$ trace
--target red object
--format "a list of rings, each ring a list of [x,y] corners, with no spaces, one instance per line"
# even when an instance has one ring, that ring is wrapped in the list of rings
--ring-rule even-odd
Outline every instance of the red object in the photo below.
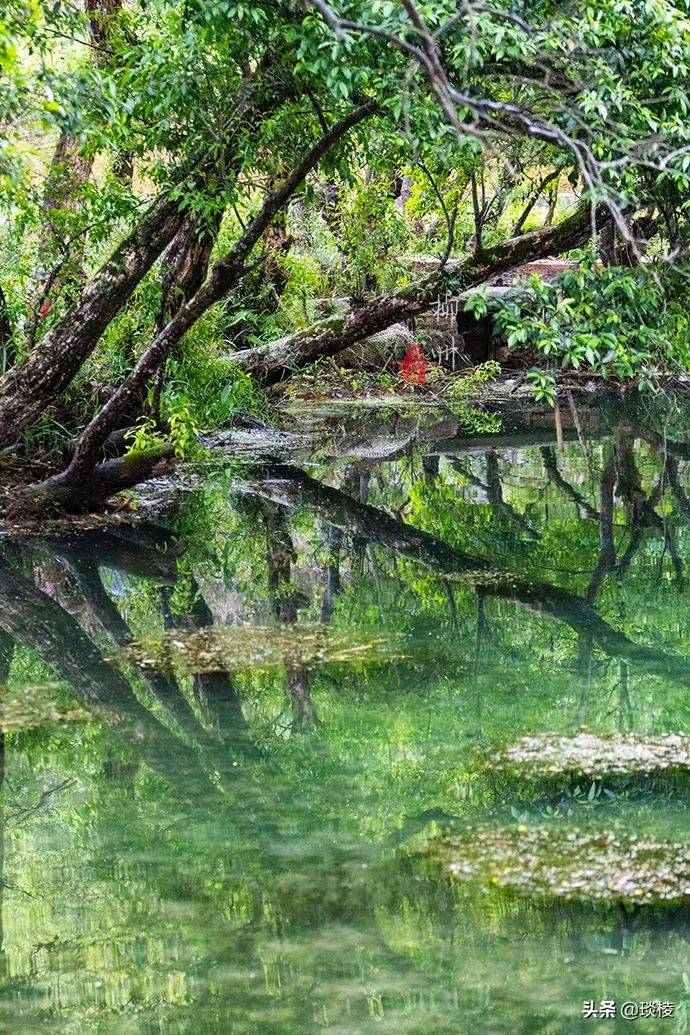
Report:
[[[412,344],[408,349],[401,363],[401,373],[404,380],[410,384],[424,384],[426,380],[427,368],[423,347],[419,344]]]
[[[50,314],[52,307],[51,303],[46,298],[41,305],[38,311],[38,314],[41,319],[43,319]]]

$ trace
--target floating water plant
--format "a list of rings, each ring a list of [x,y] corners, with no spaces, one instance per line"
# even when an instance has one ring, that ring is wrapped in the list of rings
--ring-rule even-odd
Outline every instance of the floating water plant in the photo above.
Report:
[[[261,626],[227,627],[216,626],[190,631],[176,631],[158,639],[137,639],[123,650],[125,658],[145,668],[176,668],[189,673],[198,673],[235,670],[248,666],[267,669],[287,665],[306,665],[329,662],[359,663],[365,661],[375,662],[404,656],[396,637],[377,635],[356,638],[319,626]]]
[[[485,769],[494,772],[509,772],[530,779],[568,774],[597,778],[626,775],[687,771],[690,767],[690,738],[679,734],[668,734],[652,737],[642,737],[632,734],[617,734],[609,736],[599,736],[586,732],[581,732],[574,736],[544,735],[526,736],[512,743],[492,749],[485,762]]]
[[[53,684],[27,684],[9,691],[0,684],[0,732],[8,732],[14,730],[26,729],[46,724],[89,720],[89,713],[82,708],[72,707],[56,702],[56,691],[60,691],[60,697],[65,698],[64,686]]]
[[[522,895],[569,901],[633,904],[673,904],[690,903],[690,843],[655,841],[603,832],[587,833],[576,829],[523,828],[473,829],[437,842],[438,854],[453,878],[485,891],[495,888],[508,889]]]

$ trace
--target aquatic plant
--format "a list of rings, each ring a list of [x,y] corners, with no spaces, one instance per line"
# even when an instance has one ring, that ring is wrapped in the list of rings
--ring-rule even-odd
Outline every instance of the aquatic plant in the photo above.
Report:
[[[690,902],[690,844],[682,842],[656,841],[606,832],[588,833],[575,828],[557,829],[520,827],[515,828],[471,829],[436,843],[432,848],[453,878],[485,891],[495,888],[508,889],[521,895],[585,902],[636,904],[678,904]]]
[[[690,738],[679,734],[668,734],[646,737],[630,733],[601,736],[583,731],[574,736],[543,734],[523,737],[514,742],[491,748],[485,755],[485,769],[495,772],[513,772],[526,778],[537,779],[552,775],[571,774],[591,777],[684,770],[690,768]]]
[[[214,627],[185,631],[178,630],[159,639],[136,639],[121,652],[125,658],[145,668],[177,668],[189,673],[198,673],[233,670],[249,666],[256,668],[271,668],[286,665],[304,665],[327,662],[379,661],[403,656],[396,638],[379,635],[363,638],[360,631],[356,637],[317,626],[284,627],[266,626]]]

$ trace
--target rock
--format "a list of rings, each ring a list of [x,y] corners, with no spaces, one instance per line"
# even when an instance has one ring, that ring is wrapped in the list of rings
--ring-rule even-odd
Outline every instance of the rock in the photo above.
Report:
[[[425,335],[425,351],[429,359],[440,364],[445,370],[454,371],[470,365],[470,359],[466,351],[466,343],[463,335],[453,325],[445,329],[428,330]]]
[[[345,314],[351,310],[351,304],[349,299],[344,297],[329,298],[316,300],[314,304],[315,315],[318,320],[336,314]]]
[[[397,323],[374,335],[336,354],[334,360],[337,366],[347,369],[363,370],[370,369],[379,371],[393,368],[395,363],[401,360],[409,347],[415,340],[413,333],[405,324]]]

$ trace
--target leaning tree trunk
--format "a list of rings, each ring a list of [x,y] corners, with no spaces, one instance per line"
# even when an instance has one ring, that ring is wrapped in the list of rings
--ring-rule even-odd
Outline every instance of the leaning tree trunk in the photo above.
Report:
[[[370,101],[356,109],[326,132],[302,158],[279,188],[269,195],[232,249],[214,264],[206,281],[194,295],[175,315],[142,355],[134,368],[87,427],[79,440],[70,464],[62,473],[26,490],[24,494],[45,504],[80,510],[89,509],[88,494],[93,493],[94,505],[100,504],[104,497],[95,477],[108,465],[98,464],[105,441],[118,426],[120,419],[183,336],[210,307],[226,295],[252,267],[247,265],[250,256],[276,214],[280,212],[309,173],[349,130],[379,110],[376,102]]]
[[[159,334],[178,311],[198,290],[206,278],[211,253],[216,240],[222,218],[222,211],[219,207],[208,220],[203,220],[192,213],[187,216],[163,258],[162,297],[156,321],[156,330]]]
[[[322,357],[332,355],[398,322],[409,320],[427,310],[439,299],[451,293],[456,294],[483,283],[498,273],[515,268],[529,261],[564,252],[582,245],[592,233],[591,208],[584,204],[570,217],[554,227],[544,228],[509,240],[462,263],[459,267],[443,268],[423,280],[416,282],[344,315],[334,315],[282,339],[232,355],[233,362],[243,370],[270,385],[291,376],[295,370]],[[597,228],[604,226],[611,218],[605,205],[596,208],[594,223]]]
[[[162,266],[162,296],[156,320],[156,334],[160,334],[182,306],[188,302],[199,289],[207,276],[211,254],[220,228],[223,214],[220,206],[209,219],[202,219],[193,213],[189,214],[164,255]],[[155,419],[159,419],[161,395],[165,376],[165,362],[159,369],[151,406],[151,412]]]
[[[171,446],[156,447],[127,456],[107,460],[95,465],[86,478],[64,481],[53,479],[43,485],[31,487],[22,494],[17,504],[17,510],[20,514],[26,506],[26,498],[40,507],[79,513],[99,509],[113,496],[153,478],[166,476],[172,473],[177,465],[178,460]]]
[[[57,324],[41,339],[40,348],[35,349],[24,362],[12,368],[0,381],[0,448],[14,443],[22,430],[34,422],[69,385],[95,347],[100,337],[112,319],[124,306],[141,280],[177,231],[182,220],[177,201],[164,196],[154,203],[130,235],[85,287],[80,298]]]
[[[79,270],[83,247],[77,245],[74,234],[66,232],[66,227],[61,225],[69,214],[73,216],[80,211],[82,189],[89,179],[93,165],[93,155],[85,152],[83,144],[71,133],[63,131],[59,137],[52,157],[42,204],[43,211],[42,224],[38,245],[38,264],[33,277],[33,287],[30,293],[31,322],[28,333],[30,347],[34,347],[40,324],[50,312],[53,297],[57,288],[76,283],[79,278]]]
[[[0,449],[13,444],[24,429],[29,426],[64,392],[95,348],[101,336],[115,315],[121,311],[142,279],[176,235],[185,218],[178,201],[165,192],[154,201],[131,232],[84,288],[79,298],[58,322],[42,337],[40,349],[33,350],[29,357],[0,379]],[[262,67],[268,81],[256,74],[243,84],[231,125],[227,129],[228,149],[221,162],[199,157],[194,167],[181,168],[178,177],[178,186],[189,172],[203,173],[208,179],[219,175],[219,167],[234,169],[239,159],[234,150],[238,131],[271,114],[290,92],[289,85],[281,81],[275,86],[275,69]]]

